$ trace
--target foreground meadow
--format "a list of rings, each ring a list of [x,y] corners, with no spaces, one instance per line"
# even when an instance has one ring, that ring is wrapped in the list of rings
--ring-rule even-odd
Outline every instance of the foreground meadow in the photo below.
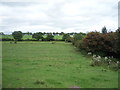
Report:
[[[16,44],[11,44],[8,42],[3,42],[3,52],[2,50],[3,56],[3,62],[2,60],[3,66],[3,88],[67,88],[75,86],[83,88],[117,88],[118,86],[118,72],[107,69],[107,71],[102,71],[103,67],[91,67],[90,65],[90,61],[91,59],[83,55],[79,52],[77,52],[73,46],[69,43],[61,42],[56,42],[55,44],[51,44],[51,42],[32,42],[28,41],[30,42],[19,42]]]

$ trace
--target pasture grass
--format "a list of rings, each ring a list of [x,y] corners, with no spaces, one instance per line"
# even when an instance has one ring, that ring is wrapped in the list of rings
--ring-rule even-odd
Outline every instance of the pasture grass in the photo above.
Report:
[[[32,39],[32,35],[23,35],[23,39],[22,37],[23,40],[28,39]]]
[[[91,59],[83,55],[79,52],[75,50],[75,49],[70,43],[60,42],[56,42],[55,44],[51,44],[51,42],[34,42],[30,41],[28,42],[19,42],[16,44],[11,44],[8,42],[3,42],[3,62],[2,60],[3,66],[3,88],[67,88],[76,86],[82,88],[118,88],[118,72],[107,69],[106,71],[102,71],[103,67],[91,67],[90,64]]]

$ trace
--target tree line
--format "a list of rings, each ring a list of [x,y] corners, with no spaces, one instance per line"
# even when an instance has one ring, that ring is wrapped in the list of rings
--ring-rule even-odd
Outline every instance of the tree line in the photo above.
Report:
[[[62,35],[66,33],[63,32],[40,32],[44,35],[49,35],[47,34],[58,35]],[[24,33],[22,32],[23,35],[33,35],[35,33],[30,32],[26,32]],[[70,32],[72,33],[67,33],[67,34],[71,35],[78,34],[75,32]],[[0,31],[0,35],[7,35],[5,33],[1,32]]]
[[[2,38],[2,41],[25,41],[23,40],[28,41],[65,41],[72,42],[72,37],[70,36],[73,36],[79,33],[74,32],[70,33],[67,33],[61,32],[62,33],[54,32],[53,33],[43,32],[30,33],[30,32],[23,33],[20,31],[14,31],[11,36],[13,36],[13,39],[9,38]],[[24,34],[25,35],[29,35],[32,36],[32,39],[28,38],[27,39],[23,39]],[[55,36],[62,36],[62,39],[54,39]],[[87,34],[81,32],[80,34],[85,35]],[[6,35],[3,33],[1,33],[1,35]]]

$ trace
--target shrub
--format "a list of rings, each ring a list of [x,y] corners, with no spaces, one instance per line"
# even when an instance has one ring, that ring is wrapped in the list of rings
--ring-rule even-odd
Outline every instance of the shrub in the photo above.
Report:
[[[100,42],[104,40],[103,39],[100,33],[98,32],[91,32],[87,34],[87,35],[83,40],[83,42],[86,47],[86,49],[85,47],[86,51],[87,51],[90,52],[88,51],[92,52],[96,52],[102,49],[101,45],[104,43]]]
[[[80,50],[85,50],[86,52],[90,52],[96,54],[96,55],[105,56],[113,56],[117,58],[120,58],[120,54],[119,56],[120,50],[120,29],[119,29],[115,32],[104,33],[96,32],[91,32],[86,35],[82,40],[80,40],[77,38],[73,38],[72,44]]]

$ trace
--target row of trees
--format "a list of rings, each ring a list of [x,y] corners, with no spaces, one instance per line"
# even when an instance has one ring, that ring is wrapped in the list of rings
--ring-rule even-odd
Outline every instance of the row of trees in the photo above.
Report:
[[[40,32],[36,33],[35,32],[32,36],[32,38],[35,38],[38,42],[39,40],[44,41],[53,41],[54,40],[54,36],[50,33],[51,34],[47,34],[47,37],[43,37],[44,34]]]
[[[43,34],[41,35],[50,35],[51,34],[55,36],[56,35],[64,35],[66,33],[63,32],[58,33],[60,32],[39,32]],[[33,35],[35,33],[29,32],[25,32],[27,33],[23,33],[23,35]],[[78,34],[75,32],[70,32],[72,33],[67,33],[67,34],[71,35]],[[1,34],[4,34],[2,31]]]
[[[32,40],[39,41],[54,41],[55,39],[54,40],[54,36],[57,34],[53,33],[48,33],[45,35],[46,34],[41,32],[33,33],[33,34],[29,32],[25,33],[23,33],[20,31],[14,31],[12,34],[12,35],[14,39],[10,38],[2,38],[2,41],[11,41],[15,40],[16,41],[20,41],[24,39],[22,39],[24,35],[32,35],[32,39],[26,39],[24,40],[31,41],[31,40],[34,41]],[[56,40],[65,41],[72,42],[73,37],[72,39],[71,35],[74,36],[70,33],[67,33],[61,32],[60,36],[61,34],[63,36],[62,39],[56,39]],[[79,34],[86,35],[85,33],[81,33]],[[74,35],[78,34],[79,33],[74,33]]]
[[[38,32],[41,33],[43,35],[50,35],[51,34],[55,36],[56,35],[63,35],[67,33],[62,32],[58,33],[60,32]],[[21,34],[25,35],[33,35],[35,33],[29,32],[26,32]],[[70,32],[72,33],[68,33],[66,34],[73,35],[78,34],[75,32]],[[2,32],[0,32],[0,35],[7,35]]]
[[[53,41],[54,39],[53,40],[54,36],[52,34],[48,34],[47,37],[43,37],[44,34],[40,32],[32,34],[32,38],[36,39],[37,41],[41,40],[42,41]],[[20,31],[14,31],[12,34],[13,38],[17,41],[22,40],[22,38],[24,34]]]

